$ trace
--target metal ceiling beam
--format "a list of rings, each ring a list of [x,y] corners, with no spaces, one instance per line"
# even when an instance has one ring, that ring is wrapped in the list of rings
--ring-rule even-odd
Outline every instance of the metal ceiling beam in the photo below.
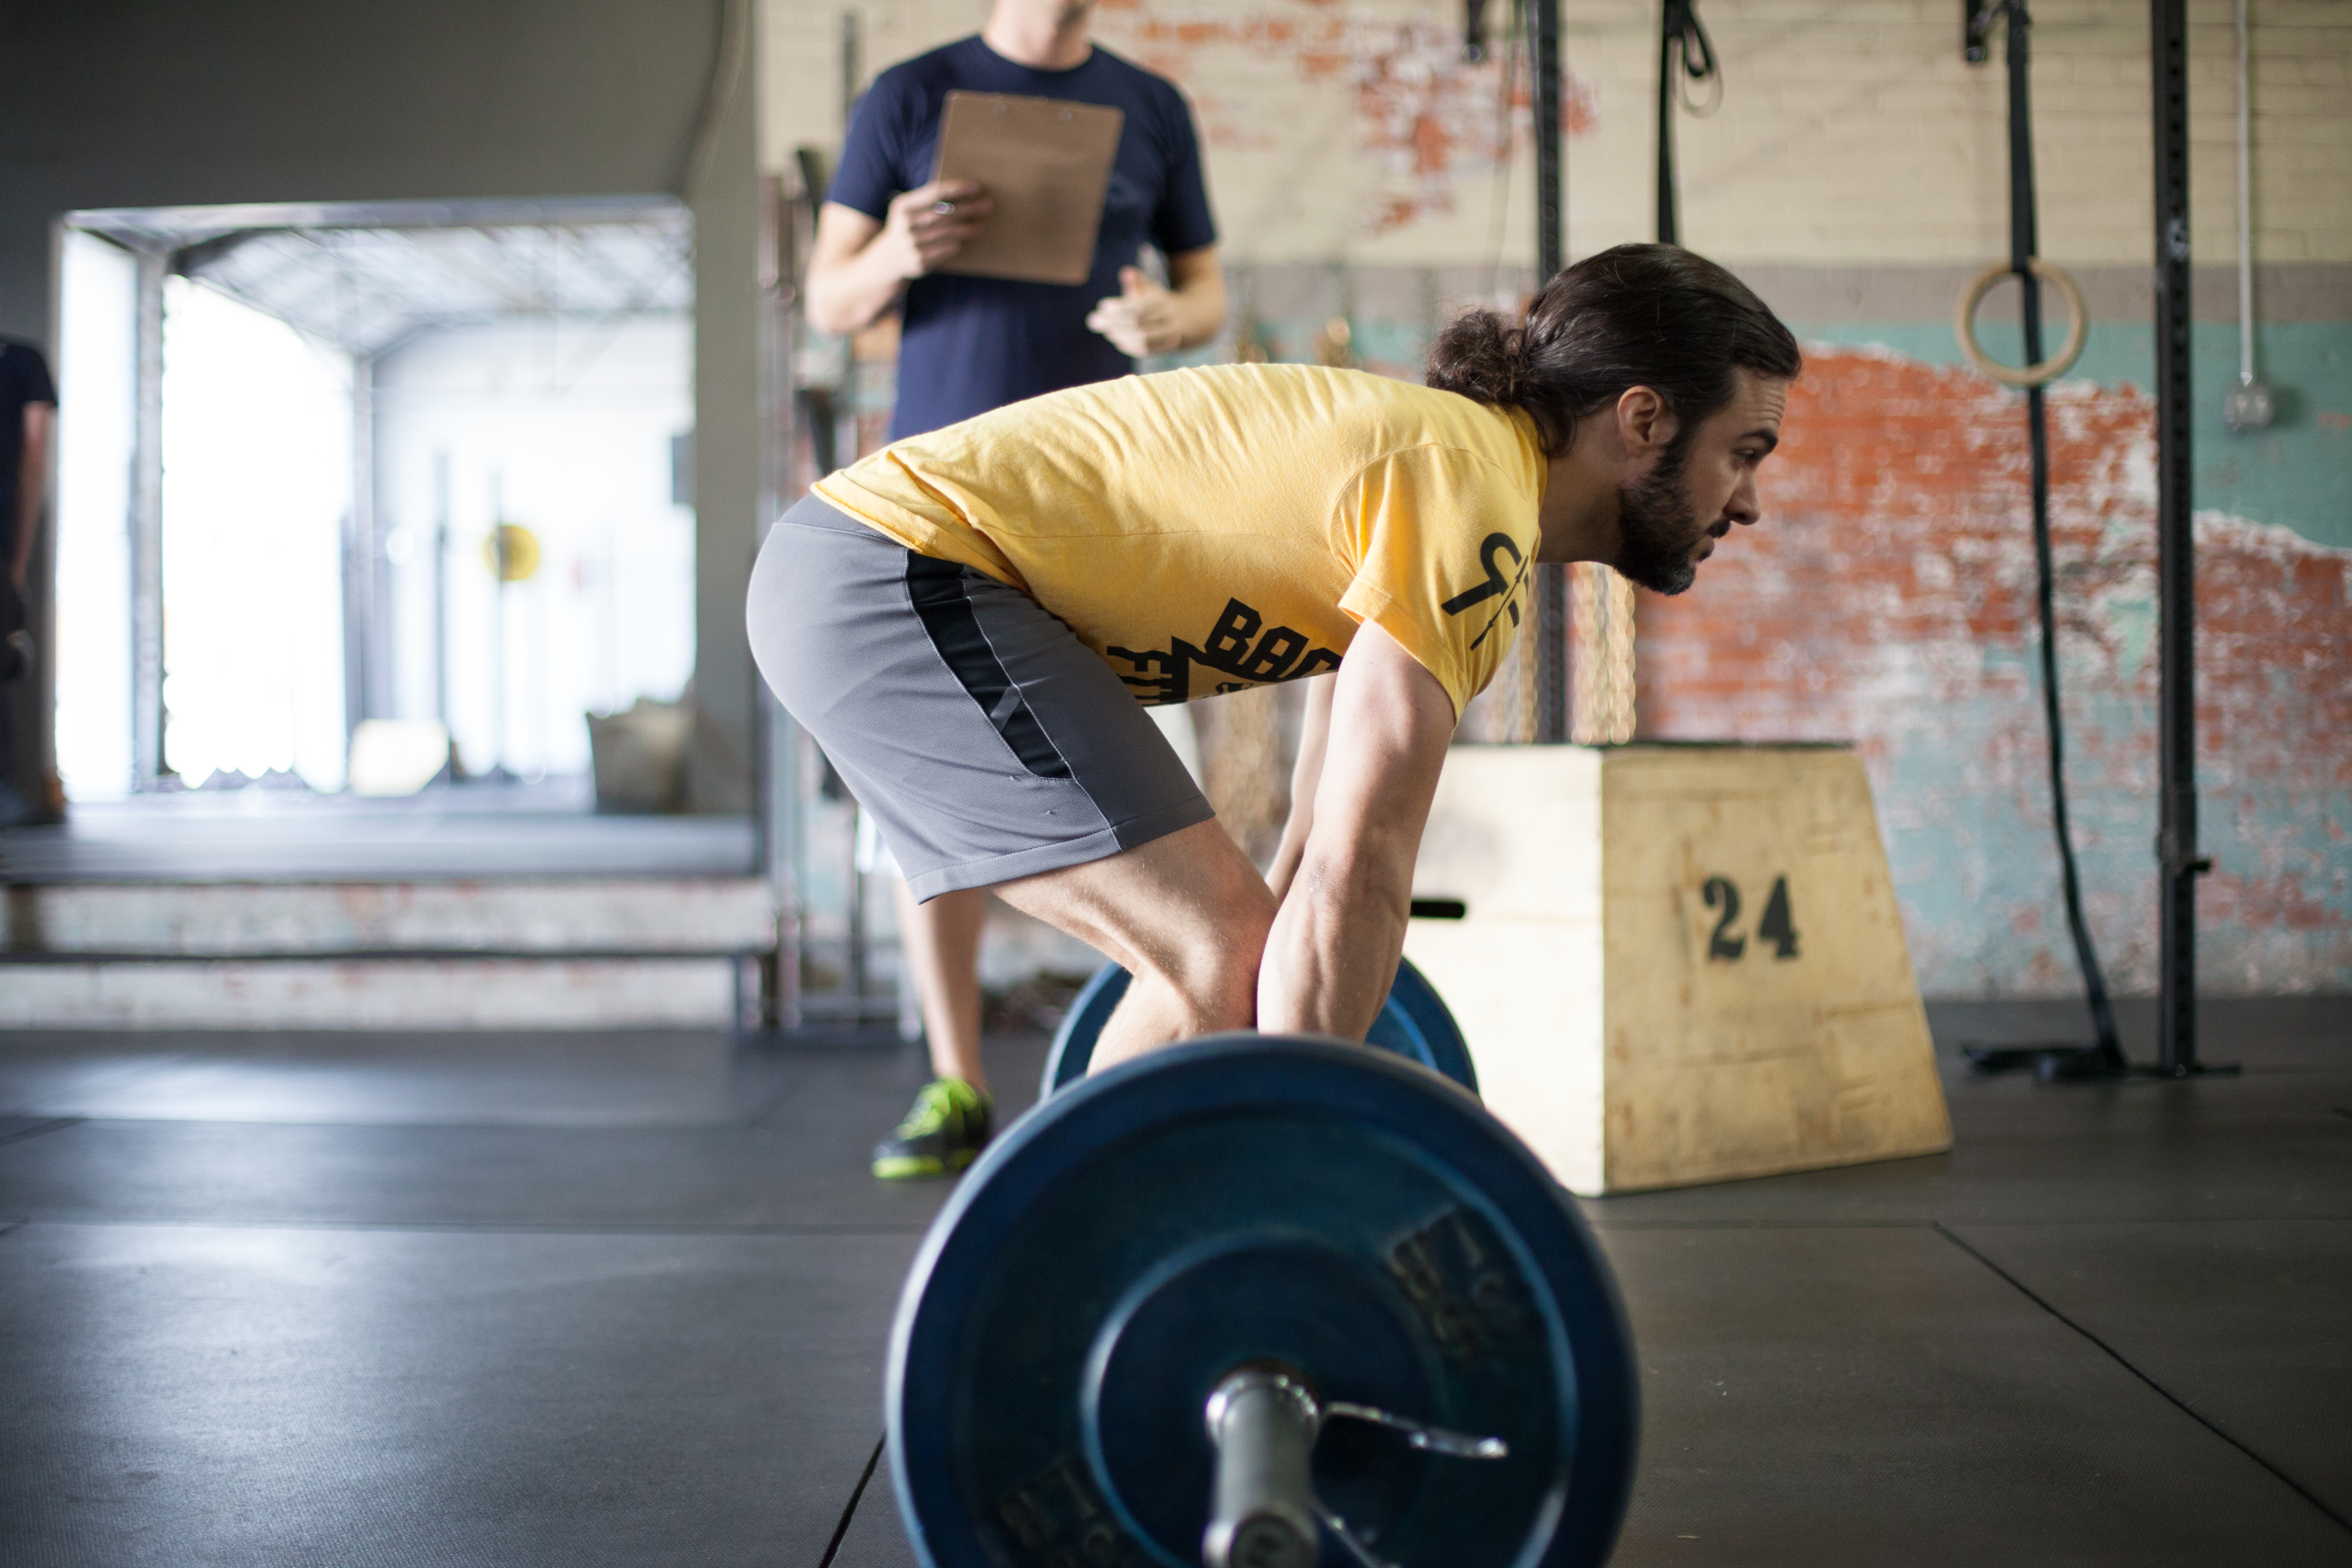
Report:
[[[651,195],[435,202],[405,201],[362,203],[264,204],[142,208],[83,209],[65,216],[68,226],[144,240],[165,239],[185,244],[237,229],[435,228],[629,223],[665,219],[685,223],[688,210],[675,196]]]

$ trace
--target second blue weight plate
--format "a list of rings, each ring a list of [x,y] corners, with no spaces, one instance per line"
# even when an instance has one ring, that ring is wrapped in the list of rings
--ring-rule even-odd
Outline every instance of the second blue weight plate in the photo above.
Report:
[[[1453,1017],[1433,987],[1409,960],[1402,960],[1389,996],[1368,1034],[1367,1043],[1426,1067],[1476,1094],[1479,1087],[1466,1045]],[[1039,1087],[1041,1100],[1086,1076],[1099,1033],[1128,986],[1129,976],[1119,965],[1106,963],[1076,996],[1053,1042]]]

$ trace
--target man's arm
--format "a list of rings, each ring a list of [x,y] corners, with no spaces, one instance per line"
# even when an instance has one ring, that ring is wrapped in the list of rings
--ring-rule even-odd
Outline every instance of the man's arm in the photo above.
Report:
[[[1137,357],[1197,346],[1213,340],[1223,325],[1227,307],[1226,289],[1216,247],[1213,244],[1168,258],[1168,268],[1171,288],[1162,289],[1137,268],[1121,268],[1122,295],[1099,301],[1087,321],[1087,327],[1108,338],[1124,353]]]
[[[1307,683],[1307,693],[1291,785],[1289,815],[1267,879],[1277,900],[1284,897],[1301,862],[1314,821],[1314,795],[1319,784],[1328,732],[1336,674],[1313,677]]]
[[[1419,842],[1456,721],[1450,697],[1433,676],[1375,624],[1360,626],[1333,682],[1328,731],[1303,844],[1266,944],[1258,981],[1258,1027],[1271,1032],[1310,1032],[1361,1040],[1384,1002],[1402,952]]]
[[[55,405],[39,402],[26,404],[22,411],[24,423],[16,506],[17,524],[14,559],[7,563],[12,582],[20,594],[25,591],[33,550],[47,500],[49,450],[55,415]]]
[[[934,181],[893,198],[882,221],[845,205],[827,201],[822,208],[805,281],[808,320],[821,331],[845,335],[861,331],[895,307],[908,282],[943,265],[982,228],[992,205],[975,183]]]

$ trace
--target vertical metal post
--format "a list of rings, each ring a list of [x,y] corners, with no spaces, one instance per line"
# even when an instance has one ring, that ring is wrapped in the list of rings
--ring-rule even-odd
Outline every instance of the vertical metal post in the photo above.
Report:
[[[445,447],[436,450],[434,461],[435,525],[433,539],[433,653],[435,716],[447,731],[452,723],[449,699],[448,613],[449,562],[451,541],[451,479],[448,450]]]
[[[764,809],[768,823],[762,833],[762,870],[776,915],[776,945],[760,974],[760,1025],[772,1030],[796,1030],[800,1026],[800,729],[764,682],[760,682],[760,710],[767,719],[761,742],[767,771]]]
[[[490,702],[489,745],[492,764],[486,776],[504,784],[513,777],[506,765],[508,688],[507,683],[507,606],[509,554],[503,500],[503,469],[491,475],[491,502],[490,563],[494,574],[489,606],[489,654],[487,661]]]
[[[1537,287],[1543,288],[1564,266],[1563,181],[1559,0],[1531,0],[1537,217]],[[1570,738],[1570,684],[1567,662],[1568,596],[1565,565],[1539,565],[1535,572],[1532,634],[1538,638],[1536,739],[1540,743],[1562,743]]]
[[[1655,169],[1655,236],[1662,244],[1678,244],[1678,217],[1673,152],[1673,47],[1675,37],[1674,0],[1665,0],[1661,8],[1657,82]]]
[[[860,13],[854,9],[845,9],[840,16],[840,58],[842,122],[845,127],[853,117],[862,93],[862,32]]]
[[[161,499],[163,415],[163,289],[171,264],[168,251],[142,248],[136,259],[134,351],[135,395],[129,531],[131,543],[132,732],[134,786],[144,791],[159,786],[165,770],[164,749],[162,502]]]
[[[2149,0],[2154,128],[2156,377],[2158,398],[2158,580],[2160,817],[2158,849],[2160,884],[2159,1071],[2177,1075],[2198,1071],[2195,1001],[2195,878],[2206,866],[2198,850],[2195,714],[2190,250],[2189,215],[2188,40],[2185,0]]]
[[[800,1026],[800,926],[797,794],[801,772],[798,727],[762,679],[758,681],[759,730],[755,788],[759,873],[766,880],[775,920],[773,948],[761,960],[757,1024],[764,1030],[790,1031]],[[763,316],[760,383],[762,441],[761,536],[797,488],[797,433],[793,383],[796,346],[801,204],[788,198],[778,176],[763,181],[762,249],[759,278],[768,303]]]
[[[379,619],[375,611],[383,576],[377,568],[381,550],[375,524],[373,467],[373,357],[354,353],[351,364],[351,501],[344,554],[345,583],[343,635],[346,742],[360,723],[375,713],[374,683],[383,661],[375,658],[374,644]]]
[[[1536,168],[1538,287],[1549,279],[1563,265],[1561,110],[1559,0],[1532,0],[1534,121]]]

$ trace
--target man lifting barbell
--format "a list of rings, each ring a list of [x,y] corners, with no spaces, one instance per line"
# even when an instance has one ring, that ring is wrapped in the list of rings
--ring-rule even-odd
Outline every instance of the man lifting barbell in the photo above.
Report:
[[[1731,525],[1759,521],[1758,468],[1776,446],[1789,384],[1802,364],[1794,338],[1751,291],[1714,263],[1673,247],[1639,244],[1592,256],[1549,281],[1517,326],[1478,310],[1448,325],[1432,346],[1426,386],[1318,366],[1228,365],[1124,379],[1038,397],[891,447],[824,480],[774,525],[752,578],[748,625],[761,672],[877,819],[919,898],[980,885],[1100,950],[1137,977],[1097,1041],[1098,1067],[1195,1035],[1247,1027],[1363,1039],[1398,968],[1419,837],[1459,712],[1495,676],[1524,620],[1534,563],[1603,561],[1654,592],[1681,593]],[[1269,879],[1233,843],[1143,708],[1316,675],[1288,826]]]

